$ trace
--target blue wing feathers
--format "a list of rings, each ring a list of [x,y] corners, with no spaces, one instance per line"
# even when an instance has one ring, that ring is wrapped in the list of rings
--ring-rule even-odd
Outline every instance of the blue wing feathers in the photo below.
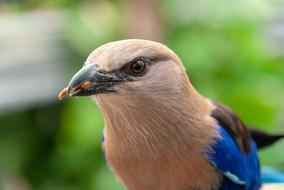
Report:
[[[232,138],[223,127],[218,127],[221,138],[215,141],[217,142],[212,146],[212,151],[208,155],[209,160],[223,175],[223,181],[222,185],[220,189],[223,190],[240,190],[242,189],[247,190],[257,190],[261,187],[260,172],[260,167],[257,152],[257,148],[253,140],[251,138],[250,141],[251,151],[248,155],[241,152],[236,144]]]

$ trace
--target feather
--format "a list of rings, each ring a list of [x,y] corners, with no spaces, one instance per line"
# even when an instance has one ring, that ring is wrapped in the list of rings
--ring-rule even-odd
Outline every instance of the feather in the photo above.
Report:
[[[214,117],[222,127],[224,127],[226,130],[232,137],[238,146],[241,151],[248,154],[251,151],[249,141],[250,135],[245,125],[242,121],[232,110],[225,106],[219,103],[214,102],[212,103],[216,106],[212,113],[212,117]]]
[[[243,152],[248,153],[250,152],[250,148],[248,140],[251,136],[253,140],[254,140],[256,144],[258,149],[264,148],[271,145],[279,140],[284,138],[284,134],[275,134],[273,135],[260,130],[250,126],[246,126],[242,120],[229,108],[219,103],[212,101],[215,106],[215,108],[212,113],[212,117],[214,117],[222,127],[224,127],[227,131],[234,139],[234,140],[242,151]]]
[[[284,138],[284,134],[273,134],[273,135],[260,130],[252,127],[250,127],[248,128],[250,132],[252,137],[256,143],[258,148],[259,149],[260,149],[264,148],[273,144],[279,140]]]
[[[260,187],[261,182],[260,177],[260,167],[258,158],[257,153],[257,149],[255,144],[252,139],[249,139],[250,153],[243,153],[238,147],[238,146],[232,137],[224,127],[218,126],[218,130],[222,138],[216,140],[215,144],[212,147],[213,151],[208,153],[208,157],[210,161],[217,170],[223,175],[223,179],[222,184],[220,190],[237,190],[241,189],[258,190]]]

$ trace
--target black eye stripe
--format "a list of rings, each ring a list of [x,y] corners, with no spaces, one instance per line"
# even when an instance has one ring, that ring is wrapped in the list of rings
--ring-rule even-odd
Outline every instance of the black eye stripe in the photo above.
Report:
[[[118,70],[122,71],[128,69],[126,68],[130,68],[128,67],[133,63],[138,60],[142,60],[148,65],[152,64],[152,60],[148,58],[142,57],[138,57],[129,62],[125,64],[119,69]]]
[[[119,69],[115,70],[117,71],[111,71],[117,73],[123,73],[132,76],[137,76],[142,75],[146,72],[149,67],[153,62],[151,59],[143,57],[138,57],[133,60],[125,64]],[[134,68],[138,69],[137,67],[139,66],[137,65],[133,65],[138,62],[143,62],[142,64],[145,65],[140,68],[144,72],[140,71],[140,72],[137,70],[137,72],[133,71]],[[140,64],[139,64],[140,67],[142,65]],[[132,71],[131,69],[132,67]]]
[[[110,73],[114,74],[118,76],[124,76],[125,79],[126,77],[128,81],[133,81],[135,76],[141,76],[146,73],[148,68],[154,63],[154,60],[150,59],[151,58],[142,57],[138,57],[125,64],[121,67],[117,69],[110,71],[99,70],[98,72],[105,74],[107,73],[111,74]],[[133,65],[134,63],[141,62],[142,61],[144,66],[138,69],[137,67],[138,67],[137,65]],[[137,72],[131,70],[131,66],[136,68],[137,70]],[[142,64],[139,64],[139,68],[141,65]]]

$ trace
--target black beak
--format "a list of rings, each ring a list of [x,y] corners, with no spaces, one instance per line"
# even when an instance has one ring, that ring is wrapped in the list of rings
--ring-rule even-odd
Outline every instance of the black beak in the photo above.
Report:
[[[68,94],[71,96],[88,96],[97,94],[102,93],[114,92],[118,83],[120,83],[126,80],[126,77],[122,74],[114,72],[103,73],[98,71],[97,70],[95,65],[94,64],[90,64],[85,66],[75,74],[69,83],[68,88]]]

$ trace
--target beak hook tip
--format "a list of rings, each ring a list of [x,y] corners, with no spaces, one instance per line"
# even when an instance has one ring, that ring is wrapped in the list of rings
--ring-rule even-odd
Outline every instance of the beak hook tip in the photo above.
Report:
[[[58,98],[59,100],[63,100],[65,96],[69,93],[68,87],[65,88],[59,93]]]

